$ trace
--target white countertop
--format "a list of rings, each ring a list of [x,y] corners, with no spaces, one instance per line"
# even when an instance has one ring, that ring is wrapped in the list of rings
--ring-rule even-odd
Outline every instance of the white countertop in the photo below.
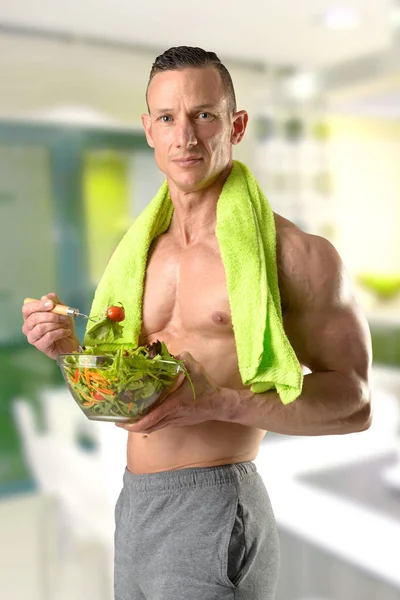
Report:
[[[366,432],[341,436],[299,437],[289,439],[285,436],[261,445],[259,454],[255,462],[269,493],[279,527],[287,530],[311,543],[337,555],[342,559],[353,564],[375,576],[400,589],[400,521],[365,505],[323,490],[298,479],[299,474],[310,474],[314,471],[353,464],[357,461],[366,461],[383,457],[390,452],[397,451],[400,459],[400,439],[394,438],[393,409],[397,410],[391,398],[386,404],[386,415],[389,420],[385,432],[385,424],[380,415],[375,424]],[[382,412],[381,407],[376,406],[376,413]]]

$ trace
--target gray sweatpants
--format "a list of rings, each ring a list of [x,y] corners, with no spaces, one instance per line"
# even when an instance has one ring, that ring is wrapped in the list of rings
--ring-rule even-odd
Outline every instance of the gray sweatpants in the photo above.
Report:
[[[270,600],[274,598],[279,566],[279,544],[275,520],[266,489],[254,463],[245,462],[215,467],[193,468],[150,474],[135,475],[126,470],[124,477],[124,485],[116,506],[115,557],[115,600]]]

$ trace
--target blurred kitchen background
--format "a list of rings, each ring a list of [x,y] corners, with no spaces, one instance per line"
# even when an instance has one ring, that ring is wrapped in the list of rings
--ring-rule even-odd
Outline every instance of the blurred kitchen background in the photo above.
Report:
[[[400,2],[385,0],[247,0],[205,0],[199,5],[179,0],[140,2],[124,0],[2,0],[0,7],[0,460],[0,597],[9,600],[112,600],[113,507],[119,492],[125,461],[125,433],[111,424],[88,422],[69,396],[56,364],[29,346],[21,331],[22,299],[56,291],[64,302],[87,313],[98,280],[115,245],[163,181],[141,129],[140,116],[145,110],[144,93],[153,59],[171,45],[197,45],[217,52],[232,74],[240,109],[249,110],[249,131],[234,155],[254,169],[274,209],[309,232],[327,237],[340,251],[370,324],[374,351],[373,380],[374,424],[365,433],[314,438],[267,435],[256,461],[273,501],[282,543],[282,573],[276,600],[400,600]],[[77,320],[80,336],[85,322]]]

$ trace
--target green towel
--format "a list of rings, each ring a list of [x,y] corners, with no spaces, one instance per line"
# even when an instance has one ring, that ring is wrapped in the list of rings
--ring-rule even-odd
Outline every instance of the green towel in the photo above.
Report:
[[[244,385],[249,386],[254,393],[261,393],[275,388],[284,404],[290,403],[301,394],[303,379],[302,369],[283,328],[276,260],[276,236],[274,215],[255,178],[246,166],[234,160],[231,172],[226,181],[217,204],[217,221],[216,232],[225,271],[240,373]],[[108,264],[97,288],[90,313],[93,317],[104,313],[107,306],[119,302],[123,303],[126,314],[123,337],[113,344],[101,344],[104,350],[115,348],[121,345],[137,347],[142,325],[142,308],[145,274],[148,252],[152,241],[168,230],[173,214],[173,208],[167,183],[165,181],[155,197],[135,221],[117,247]],[[95,345],[95,341],[86,332],[84,345]]]

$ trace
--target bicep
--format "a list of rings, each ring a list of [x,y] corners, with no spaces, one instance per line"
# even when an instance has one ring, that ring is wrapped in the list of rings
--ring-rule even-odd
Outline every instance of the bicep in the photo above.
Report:
[[[285,331],[301,364],[309,368],[312,372],[321,371],[333,371],[345,375],[353,374],[367,381],[371,362],[371,340],[367,321],[355,298],[349,277],[336,250],[327,240],[314,236],[307,236],[295,242],[297,246],[296,261],[292,262],[290,271],[286,273],[284,284],[289,302],[283,316]]]
[[[312,372],[333,371],[345,375],[350,374],[367,380],[371,362],[371,344],[368,326],[365,319],[357,305],[346,304],[312,311],[292,312],[288,311],[284,318],[285,331],[292,346],[301,364],[309,368]]]

